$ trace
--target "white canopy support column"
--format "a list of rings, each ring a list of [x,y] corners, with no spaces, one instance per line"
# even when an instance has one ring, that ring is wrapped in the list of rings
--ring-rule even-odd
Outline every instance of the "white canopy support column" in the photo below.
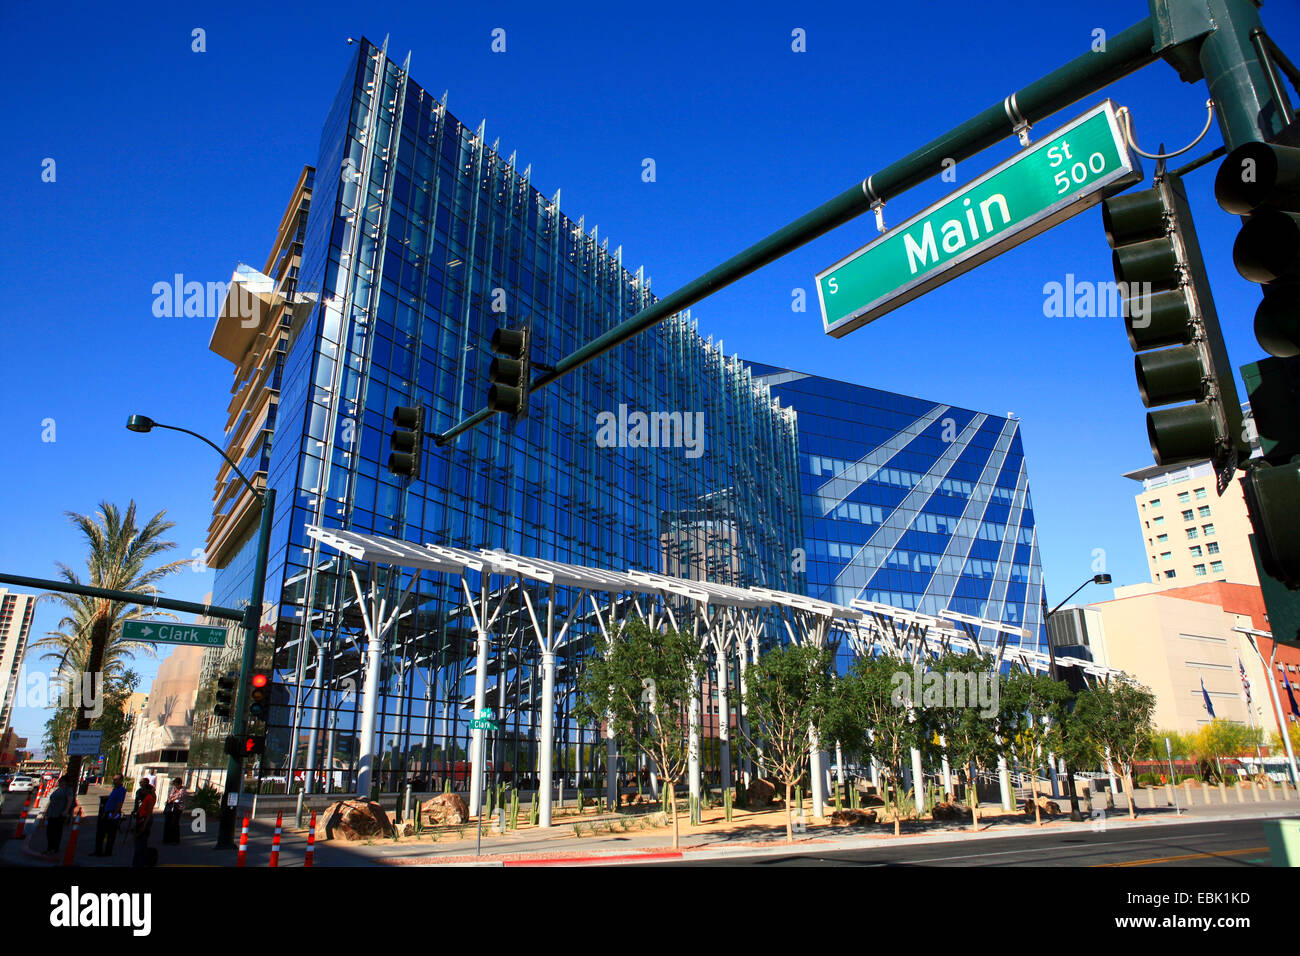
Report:
[[[726,628],[723,608],[755,608],[770,603],[752,591],[711,582],[674,578],[648,572],[628,571],[629,576],[645,589],[655,591],[662,600],[664,611],[673,627],[679,630],[672,606],[672,598],[689,603],[692,613],[692,632],[702,650],[712,642],[716,628]],[[701,791],[701,772],[699,758],[700,698],[699,674],[693,669],[691,675],[691,699],[687,702],[688,716],[688,780],[691,796],[698,799]],[[729,647],[730,636],[720,635],[723,648]],[[725,655],[730,652],[723,650],[719,665],[725,673]],[[720,724],[730,719],[725,712],[719,715]],[[725,691],[720,701],[720,710],[725,711]],[[725,680],[724,672],[719,679],[720,689]]]
[[[606,711],[605,731],[606,745],[606,804],[611,809],[616,808],[618,804],[617,760],[618,754],[612,709]],[[594,594],[588,594],[599,627],[606,644],[606,654],[612,653],[615,637],[616,596],[611,594],[607,620],[603,615]]]
[[[541,657],[543,684],[540,703],[541,719],[539,749],[539,827],[548,828],[552,825],[554,743],[555,717],[556,653],[573,623],[585,614],[582,609],[590,591],[616,593],[630,590],[646,592],[629,575],[511,554],[501,551],[481,551],[481,559],[500,572],[516,575]],[[532,596],[523,583],[525,579],[545,584],[547,591],[547,604],[544,628],[540,623]],[[564,621],[556,632],[557,587],[577,589],[577,596],[568,603]]]
[[[463,576],[466,567],[480,567],[477,557],[453,549],[423,548],[406,541],[345,530],[308,525],[305,529],[308,536],[357,561],[367,562],[371,567],[371,595],[368,603],[354,568],[350,574],[367,639],[356,791],[359,797],[368,799],[374,775],[375,738],[382,656],[386,633],[396,620],[406,597],[414,590],[423,570]],[[378,580],[379,568],[415,570],[410,582],[402,593],[391,615],[387,615]],[[328,773],[333,773],[331,753],[327,758]]]
[[[486,703],[488,658],[492,628],[505,608],[512,589],[523,588],[517,577],[501,589],[496,607],[489,616],[491,567],[484,565],[479,572],[480,585],[477,600],[462,577],[462,589],[475,627],[476,643],[474,694],[474,717],[478,717],[487,707]],[[471,760],[469,814],[476,817],[480,815],[486,770],[486,730],[471,728]],[[499,679],[504,680],[504,673]]]
[[[762,588],[749,589],[764,598],[766,602],[782,609],[782,622],[793,643],[821,648],[825,647],[832,622],[839,620],[856,621],[863,616],[858,610],[794,594]],[[816,727],[810,724],[808,729],[810,774],[814,816],[821,818],[825,816],[826,791],[829,781],[829,772]]]

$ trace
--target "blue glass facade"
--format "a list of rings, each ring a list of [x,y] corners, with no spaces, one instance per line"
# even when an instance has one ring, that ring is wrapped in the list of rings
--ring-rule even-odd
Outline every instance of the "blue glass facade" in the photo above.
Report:
[[[379,49],[363,40],[325,123],[302,250],[297,290],[319,296],[313,311],[288,332],[267,472],[277,497],[266,600],[275,633],[275,677],[288,702],[273,708],[268,761],[275,766],[353,768],[359,715],[360,648],[364,643],[347,562],[305,534],[310,523],[473,549],[490,548],[600,568],[637,568],[734,584],[797,589],[789,555],[801,539],[795,415],[778,405],[744,364],[701,338],[688,316],[675,317],[534,395],[526,419],[493,421],[440,450],[427,441],[420,479],[400,480],[385,469],[393,407],[422,404],[428,431],[441,431],[485,404],[491,333],[499,325],[532,327],[534,361],[549,365],[653,301],[643,277],[623,267],[621,252],[561,213],[559,193],[548,199],[477,130],[463,125]],[[386,651],[379,713],[387,784],[408,775],[431,755],[462,755],[467,745],[471,622],[458,579],[423,577]],[[506,673],[512,715],[505,727],[504,765],[533,768],[537,655],[517,613],[508,613],[496,635],[519,662]],[[696,429],[646,448],[600,435],[603,412],[616,417],[660,413]],[[580,734],[569,716],[575,668],[561,668],[558,732],[566,752],[559,766],[589,762],[595,731]],[[246,593],[247,546],[218,575],[216,593]],[[579,638],[598,634],[594,621],[572,628]],[[364,586],[370,568],[357,565]]]
[[[806,594],[844,605],[859,598],[934,615],[946,609],[1028,629],[1032,646],[1043,644],[1041,567],[1018,419],[988,415],[948,405],[751,362],[755,377],[798,414],[800,487],[807,558]],[[981,642],[996,636],[988,630],[979,634]]]
[[[266,594],[267,622],[273,624],[276,685],[266,765],[279,771],[332,767],[347,780],[356,766],[363,632],[350,575],[371,584],[369,566],[352,564],[305,534],[306,525],[322,525],[471,549],[489,548],[599,568],[652,570],[671,575],[805,593],[845,604],[859,597],[934,613],[947,607],[1039,630],[1041,578],[1017,422],[728,358],[681,315],[641,335],[534,395],[527,417],[512,422],[500,416],[441,450],[426,442],[421,478],[400,480],[385,469],[394,406],[424,405],[427,431],[442,431],[485,405],[491,332],[499,326],[532,328],[534,362],[550,364],[654,301],[641,273],[625,268],[620,251],[560,212],[560,193],[548,198],[477,129],[464,126],[380,49],[362,40],[324,124],[301,244],[296,290],[317,297],[311,309],[293,310],[271,386],[279,390],[268,445],[259,441],[248,460],[277,492]],[[379,719],[381,784],[391,786],[441,760],[463,759],[469,741],[473,624],[458,580],[422,576],[384,653]],[[494,764],[525,773],[535,767],[540,661],[516,607],[495,628],[495,682],[508,714]],[[557,771],[593,770],[600,744],[570,718],[577,661],[598,634],[594,621],[579,621],[559,676]],[[673,416],[699,430],[641,447],[601,429],[638,413]],[[218,572],[214,593],[231,604],[248,591],[254,541],[247,537]],[[410,578],[381,581],[392,601]]]

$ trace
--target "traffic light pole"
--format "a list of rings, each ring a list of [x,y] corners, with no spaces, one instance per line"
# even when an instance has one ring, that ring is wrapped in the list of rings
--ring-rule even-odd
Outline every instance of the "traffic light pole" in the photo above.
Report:
[[[243,611],[244,639],[232,728],[233,736],[243,737],[247,726],[248,680],[254,668],[262,612],[265,580],[268,560],[269,542],[275,499],[275,489],[268,486],[260,495],[262,510],[259,528],[259,537],[249,606]],[[233,849],[235,824],[238,810],[238,799],[242,786],[242,759],[229,754],[216,849]]]
[[[715,292],[945,170],[951,164],[973,156],[1033,123],[1058,111],[1155,61],[1156,23],[1149,18],[1107,39],[1103,49],[1085,53],[990,107],[751,246],[558,361],[553,369],[530,381],[529,392],[541,389],[671,316],[691,306]],[[447,445],[459,435],[489,420],[497,411],[485,407],[434,438],[439,447]]]

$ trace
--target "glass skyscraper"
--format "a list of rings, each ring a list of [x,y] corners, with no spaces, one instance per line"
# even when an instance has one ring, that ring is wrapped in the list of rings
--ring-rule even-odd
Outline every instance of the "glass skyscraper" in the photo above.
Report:
[[[384,465],[394,406],[424,405],[427,431],[442,431],[486,403],[491,332],[500,325],[532,328],[534,362],[550,364],[653,301],[644,279],[623,266],[620,252],[561,213],[558,193],[549,200],[530,186],[529,177],[420,87],[380,49],[362,40],[324,127],[301,242],[271,255],[277,262],[300,261],[262,317],[273,337],[238,339],[233,311],[213,341],[281,344],[245,361],[229,343],[223,353],[241,365],[241,376],[276,392],[269,452],[258,471],[277,494],[266,601],[278,692],[268,735],[271,765],[350,767],[358,724],[361,632],[347,564],[304,532],[309,524],[474,549],[488,548],[599,568],[636,568],[733,584],[796,589],[790,554],[801,542],[795,419],[741,363],[700,337],[688,316],[677,316],[533,396],[527,416],[514,423],[502,417],[439,450],[427,442],[420,479],[399,480]],[[465,650],[474,630],[458,583],[423,579],[386,652],[380,720],[388,784],[440,755],[462,757],[469,731],[463,703],[473,687]],[[517,615],[505,617],[501,642],[513,715],[504,763],[530,768],[536,660]],[[240,540],[230,533],[213,600],[236,601],[247,589],[256,530],[249,521]],[[561,735],[578,761],[576,727],[567,719],[576,667],[561,670]],[[638,414],[658,423],[648,435],[635,429]],[[242,439],[229,449],[237,460],[250,454]],[[230,434],[252,434],[242,415]],[[302,207],[301,183],[290,208]]]
[[[803,593],[845,603],[858,595],[923,611],[948,607],[1034,627],[1039,576],[1022,454],[1015,422],[727,358],[684,314],[664,322],[539,392],[517,422],[499,416],[440,450],[427,441],[418,480],[398,479],[385,468],[394,407],[424,405],[427,431],[442,431],[486,404],[491,333],[499,326],[532,329],[534,362],[549,365],[654,301],[641,272],[625,268],[620,251],[561,212],[559,192],[548,198],[477,129],[463,125],[383,50],[362,39],[326,119],[315,164],[300,176],[264,270],[241,266],[237,278],[254,311],[225,309],[211,346],[237,366],[226,451],[277,494],[263,629],[276,683],[263,773],[281,777],[312,766],[347,786],[356,767],[364,635],[350,574],[398,595],[409,579],[381,579],[305,534],[312,524],[469,549],[493,549],[597,568],[628,569]],[[472,702],[474,625],[458,582],[425,576],[405,603],[382,660],[377,749],[383,787],[466,758]],[[493,767],[516,774],[535,767],[540,667],[519,607],[497,622],[489,701],[507,704]],[[231,607],[248,591],[256,534],[256,503],[224,468],[218,478],[208,562],[218,569],[213,601]],[[581,658],[599,632],[594,621],[578,619],[559,671],[556,769],[568,775],[595,770],[597,732],[579,730],[570,715]],[[626,426],[638,415],[657,416],[649,434]]]

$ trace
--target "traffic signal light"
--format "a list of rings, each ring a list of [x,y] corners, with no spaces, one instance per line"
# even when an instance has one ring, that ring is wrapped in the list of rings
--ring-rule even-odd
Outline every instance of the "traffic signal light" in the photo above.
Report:
[[[1250,399],[1255,426],[1260,442],[1261,460],[1252,461],[1242,483],[1260,563],[1265,573],[1292,590],[1300,588],[1300,358],[1288,359],[1273,357],[1242,366],[1242,374]]]
[[[243,735],[228,735],[224,742],[224,750],[227,755],[240,759],[251,756],[261,755],[265,753],[265,745],[266,739],[264,735],[250,734]]]
[[[258,670],[253,672],[249,679],[248,692],[248,716],[250,720],[259,721],[265,721],[269,714],[271,687],[270,672]]]
[[[1218,493],[1222,495],[1240,458],[1249,455],[1249,446],[1243,435],[1241,410],[1184,189],[1179,176],[1165,173],[1152,189],[1123,194],[1104,201],[1101,207],[1107,239],[1113,250],[1114,274],[1124,297],[1124,314],[1130,344],[1136,352],[1135,369],[1142,400],[1149,409],[1146,430],[1157,465],[1212,460],[1216,471]]]
[[[233,716],[233,712],[237,682],[236,674],[227,673],[218,678],[217,682],[213,712],[214,716],[223,719],[229,719]]]
[[[392,422],[395,428],[390,437],[390,454],[388,460],[388,470],[394,474],[415,479],[420,477],[424,431],[424,406],[398,406],[393,409]]]
[[[488,396],[488,405],[491,410],[512,415],[522,415],[526,413],[528,402],[528,388],[531,377],[530,346],[530,335],[527,329],[515,330],[499,327],[492,333],[491,348],[499,356],[492,360],[489,370],[490,385]]]
[[[1300,463],[1275,466],[1255,462],[1242,479],[1242,486],[1262,566],[1266,573],[1292,590],[1300,589],[1300,506]]]
[[[1255,333],[1260,345],[1271,355],[1284,358],[1300,355],[1300,148],[1257,142],[1248,142],[1231,151],[1216,174],[1215,196],[1224,211],[1247,217],[1233,247],[1233,261],[1242,277],[1264,285],[1264,297],[1255,315]]]

